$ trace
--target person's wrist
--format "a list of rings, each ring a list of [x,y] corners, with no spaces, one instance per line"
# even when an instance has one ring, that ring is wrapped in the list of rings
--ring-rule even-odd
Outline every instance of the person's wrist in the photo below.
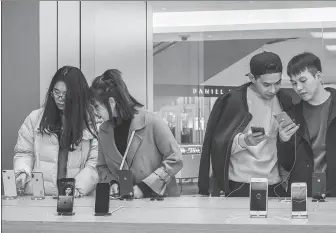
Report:
[[[245,134],[240,134],[238,137],[238,144],[243,148],[247,148],[248,144],[246,140],[247,139],[247,135]]]

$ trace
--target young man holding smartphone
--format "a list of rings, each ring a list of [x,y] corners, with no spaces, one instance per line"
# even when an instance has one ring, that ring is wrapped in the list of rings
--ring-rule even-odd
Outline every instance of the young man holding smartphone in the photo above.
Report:
[[[294,57],[290,60],[287,69],[287,73],[291,80],[295,92],[300,96],[301,100],[294,108],[292,114],[296,121],[300,126],[295,141],[294,137],[288,142],[290,150],[285,154],[288,155],[287,161],[291,161],[294,165],[291,174],[290,183],[303,182],[307,183],[307,190],[308,196],[312,196],[312,174],[316,172],[322,172],[326,173],[327,179],[327,186],[330,196],[336,197],[336,184],[333,180],[336,176],[336,90],[332,88],[324,88],[322,80],[322,68],[320,59],[315,55],[311,53],[305,52]]]
[[[263,52],[252,57],[250,64],[250,72],[248,75],[251,81],[223,95],[217,99],[211,112],[208,122],[204,140],[200,164],[199,177],[198,185],[200,194],[207,195],[212,192],[212,196],[218,196],[220,191],[224,191],[226,196],[249,196],[249,185],[251,178],[267,178],[269,186],[269,196],[286,196],[286,191],[280,184],[288,173],[281,176],[283,169],[279,163],[280,153],[277,149],[277,143],[288,141],[298,128],[294,123],[286,127],[282,128],[283,123],[278,124],[272,115],[288,110],[293,106],[291,98],[283,93],[280,89],[282,72],[282,64],[279,56],[271,52]],[[209,190],[209,179],[210,155],[212,166],[212,182],[213,186],[212,191]],[[264,134],[260,128],[261,126],[264,130]]]

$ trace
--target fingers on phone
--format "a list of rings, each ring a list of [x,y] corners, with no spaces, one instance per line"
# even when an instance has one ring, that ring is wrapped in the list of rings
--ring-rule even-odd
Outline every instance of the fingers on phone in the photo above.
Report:
[[[298,129],[299,125],[294,124],[296,123],[291,123],[291,124],[287,126],[284,130],[287,131],[295,130],[296,131]]]
[[[259,137],[264,135],[264,133],[262,132],[255,132],[251,134],[254,136],[252,137]]]
[[[292,128],[287,131],[288,134],[291,135],[292,135],[298,130],[299,126],[296,126]]]

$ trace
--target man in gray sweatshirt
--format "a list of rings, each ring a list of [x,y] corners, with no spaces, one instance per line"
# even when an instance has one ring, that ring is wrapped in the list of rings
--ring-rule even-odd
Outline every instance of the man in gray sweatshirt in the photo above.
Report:
[[[209,159],[211,155],[213,178],[213,185],[212,196],[218,195],[218,190],[223,190],[226,196],[249,196],[249,185],[251,178],[267,178],[269,186],[269,196],[286,196],[286,191],[281,184],[287,184],[284,182],[288,176],[288,171],[286,172],[279,160],[283,156],[277,149],[279,143],[288,141],[298,128],[294,123],[286,127],[282,127],[283,123],[280,124],[275,120],[274,115],[290,108],[293,106],[291,98],[285,94],[280,90],[282,71],[282,64],[279,56],[271,52],[263,52],[252,57],[250,64],[250,72],[248,75],[251,81],[229,92],[218,98],[214,106],[210,115],[204,140],[199,175],[199,194],[208,194],[209,190],[209,186],[207,182],[209,178]],[[251,127],[264,127],[265,134],[259,132],[251,133]]]

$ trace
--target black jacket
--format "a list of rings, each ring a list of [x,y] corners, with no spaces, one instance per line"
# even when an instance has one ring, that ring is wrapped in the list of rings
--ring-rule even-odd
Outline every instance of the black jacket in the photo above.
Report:
[[[302,112],[303,100],[294,106],[293,111],[288,113],[300,126],[296,134],[296,141],[293,135],[289,143],[283,144],[288,165],[294,164],[289,181],[290,184],[294,182],[307,182],[307,193],[310,197],[312,193],[312,176],[314,165],[314,157],[311,145],[308,128]],[[327,125],[326,144],[327,176],[327,191],[329,191],[329,196],[336,197],[336,122],[336,89],[330,88],[325,89],[331,93],[331,101]],[[295,142],[296,144],[296,158],[294,147]]]
[[[229,158],[231,154],[231,149],[234,137],[245,129],[253,117],[248,111],[247,98],[247,87],[252,83],[247,83],[219,97],[216,101],[210,114],[204,139],[200,163],[198,181],[199,193],[205,195],[209,195],[209,181],[210,157],[211,155],[212,168],[213,172],[214,190],[224,190],[225,194],[230,193],[228,173],[229,167]],[[276,94],[284,111],[289,111],[293,106],[291,97],[285,94],[281,90]],[[278,149],[278,156],[280,165],[283,160],[279,157],[280,152]],[[283,167],[289,171],[291,167],[287,168]],[[213,193],[212,195],[217,196],[218,194]]]

